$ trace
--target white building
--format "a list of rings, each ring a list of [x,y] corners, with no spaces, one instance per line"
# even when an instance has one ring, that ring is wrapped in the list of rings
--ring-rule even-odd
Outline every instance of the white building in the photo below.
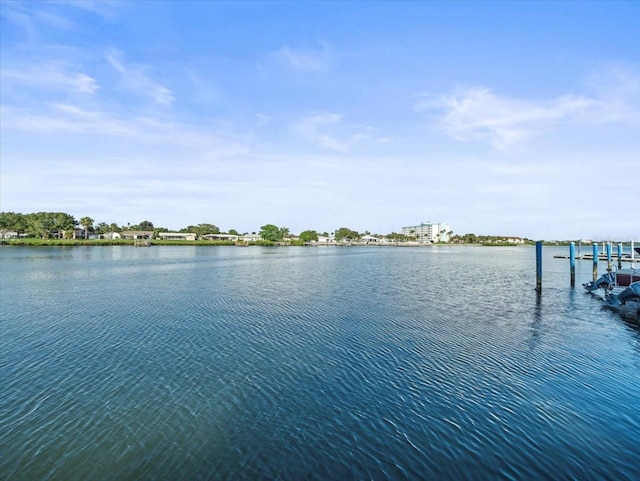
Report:
[[[239,240],[245,242],[256,242],[262,240],[262,237],[258,234],[245,234],[241,236],[240,235]]]
[[[412,226],[402,227],[402,234],[408,236],[416,237],[420,243],[450,242],[449,233],[451,230],[449,225],[442,223],[431,223],[429,220],[418,225]]]
[[[198,236],[194,233],[188,233],[166,232],[160,232],[159,235],[161,239],[166,240],[178,240],[195,241]]]
[[[326,245],[335,244],[335,240],[333,237],[329,237],[320,235],[318,235],[318,240],[316,241],[312,241],[313,244],[322,245]]]
[[[202,236],[202,239],[212,241],[228,241],[237,242],[239,238],[239,236],[238,235],[228,234],[207,234]]]

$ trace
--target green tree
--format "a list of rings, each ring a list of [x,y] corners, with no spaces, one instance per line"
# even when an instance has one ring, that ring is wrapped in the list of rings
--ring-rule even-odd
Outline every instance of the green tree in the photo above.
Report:
[[[301,241],[306,242],[317,241],[318,239],[318,233],[314,230],[307,230],[300,233],[299,238]]]
[[[80,224],[83,226],[84,230],[84,238],[87,239],[88,237],[88,233],[89,229],[93,228],[93,226],[94,220],[87,216],[80,219]]]
[[[29,236],[36,237],[44,238],[48,237],[48,231],[43,222],[42,219],[35,215],[29,215],[27,218],[27,226],[26,231]]]
[[[153,223],[147,220],[143,220],[145,221],[140,222],[139,226],[139,230],[146,231],[151,231],[155,228],[154,227]]]
[[[473,244],[477,243],[478,240],[476,235],[472,233],[466,233],[468,234],[464,234],[463,239],[465,244]]]
[[[27,226],[27,220],[24,214],[11,212],[0,212],[0,230],[4,233],[11,231],[22,233],[26,232]]]
[[[397,242],[406,241],[408,237],[400,233],[392,232],[385,237],[388,239]]]
[[[220,231],[218,227],[212,224],[205,223],[201,223],[196,226],[191,225],[180,231],[181,232],[186,232],[195,233],[199,237],[209,234],[218,234]]]
[[[99,222],[95,227],[95,232],[102,235],[102,234],[106,234],[109,230],[109,225],[105,222]]]
[[[259,234],[264,240],[268,240],[274,242],[280,242],[283,238],[283,232],[280,228],[275,225],[271,224],[266,225],[262,226]]]
[[[28,214],[25,217],[27,225],[26,230],[27,234],[35,237],[48,238],[56,232],[59,236],[62,231],[73,229],[77,224],[77,222],[71,215],[59,212],[40,212]]]
[[[335,231],[334,237],[338,241],[345,241],[356,240],[360,238],[360,234],[357,232],[345,227],[341,227]]]
[[[228,232],[229,235],[240,235],[237,230],[233,229],[230,229]]]

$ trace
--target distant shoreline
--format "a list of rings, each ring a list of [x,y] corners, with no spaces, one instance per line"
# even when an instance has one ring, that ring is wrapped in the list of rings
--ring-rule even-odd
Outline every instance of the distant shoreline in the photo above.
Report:
[[[517,244],[501,243],[489,244],[471,243],[467,244],[457,243],[445,243],[421,244],[397,242],[360,244],[361,243],[343,244],[307,244],[295,241],[290,243],[286,242],[278,243],[264,240],[245,243],[238,243],[231,241],[206,241],[198,240],[194,241],[176,240],[151,240],[148,247],[157,246],[231,246],[236,247],[257,246],[280,247],[409,247],[414,248],[437,247],[520,247],[534,244]],[[104,246],[136,246],[136,241],[128,239],[118,239],[114,240],[96,239],[87,240],[83,239],[45,239],[29,238],[17,239],[2,239],[0,245],[10,247],[44,247],[55,246],[59,247]],[[553,242],[547,245],[566,245]]]

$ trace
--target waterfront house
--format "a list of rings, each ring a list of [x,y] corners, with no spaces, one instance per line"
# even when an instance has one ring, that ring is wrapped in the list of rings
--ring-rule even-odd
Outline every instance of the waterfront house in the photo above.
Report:
[[[191,241],[195,241],[198,236],[194,233],[188,233],[166,232],[160,232],[159,237],[163,240],[176,240]]]
[[[378,238],[368,234],[363,236],[360,239],[360,243],[367,244],[374,243],[378,243],[379,241],[379,239]]]
[[[75,228],[72,230],[55,230],[51,233],[51,237],[61,239],[67,238],[78,239],[85,239],[85,230],[82,228]]]
[[[120,239],[121,237],[120,233],[116,232],[108,232],[106,233],[101,235],[100,237],[101,239],[112,240]]]
[[[519,237],[509,237],[505,239],[506,242],[510,244],[521,245],[525,243],[524,239],[523,239]]]
[[[136,240],[145,239],[151,239],[153,236],[153,231],[140,231],[128,230],[126,231],[122,231],[121,236],[122,239]]]
[[[239,238],[239,236],[238,235],[226,234],[208,234],[201,236],[202,241],[203,240],[212,241],[226,241],[237,242]]]
[[[318,245],[324,245],[335,244],[335,239],[332,237],[318,235],[318,240],[314,242]]]
[[[256,242],[262,240],[262,237],[258,234],[245,234],[241,236],[240,235],[239,240],[243,242]]]

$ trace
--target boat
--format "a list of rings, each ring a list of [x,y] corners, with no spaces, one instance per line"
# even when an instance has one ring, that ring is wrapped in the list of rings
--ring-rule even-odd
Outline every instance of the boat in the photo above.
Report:
[[[626,319],[640,320],[640,269],[629,268],[625,268],[610,272],[603,275],[595,281],[582,284],[588,292],[593,293],[599,289],[604,289],[604,294],[603,300],[606,307],[616,311]]]
[[[630,268],[625,268],[606,273],[595,281],[591,281],[582,285],[589,292],[594,292],[599,289],[602,288],[606,290],[616,287],[629,287],[632,283],[640,281],[640,269]]]
[[[605,306],[616,311],[626,319],[640,320],[640,282],[634,282],[624,289],[613,289],[605,294]]]

